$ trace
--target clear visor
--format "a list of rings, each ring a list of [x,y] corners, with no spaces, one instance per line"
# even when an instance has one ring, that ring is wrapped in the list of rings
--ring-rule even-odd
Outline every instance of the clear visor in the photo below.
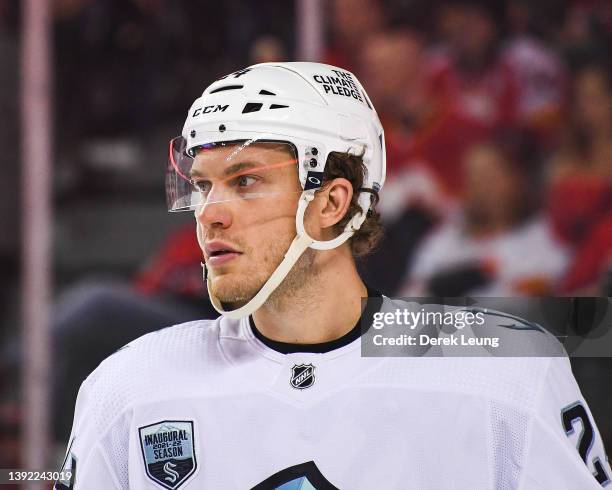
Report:
[[[257,139],[217,142],[189,148],[185,139],[181,136],[170,140],[169,159],[166,176],[166,197],[169,211],[191,211],[208,204],[270,197],[301,192],[298,173],[296,149],[291,143]]]

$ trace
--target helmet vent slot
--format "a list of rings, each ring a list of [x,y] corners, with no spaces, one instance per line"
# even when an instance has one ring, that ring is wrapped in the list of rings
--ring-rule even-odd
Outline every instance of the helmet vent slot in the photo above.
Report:
[[[276,94],[267,90],[263,89],[259,91],[259,94],[262,95],[276,96]]]
[[[233,90],[242,89],[243,87],[243,85],[228,85],[226,86],[220,87],[216,89],[211,91],[210,94],[216,93],[229,90]]]
[[[256,112],[260,110],[263,104],[261,103],[247,103],[244,107],[242,111],[243,114],[246,113]]]
[[[271,104],[270,107],[270,109],[276,109],[287,108],[290,106],[285,105],[275,104]]]

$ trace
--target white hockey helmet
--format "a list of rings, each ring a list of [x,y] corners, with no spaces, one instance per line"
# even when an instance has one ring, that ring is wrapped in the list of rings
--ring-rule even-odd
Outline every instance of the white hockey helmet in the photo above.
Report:
[[[383,128],[369,97],[356,77],[346,70],[325,64],[306,62],[288,62],[284,63],[262,63],[235,72],[213,82],[191,106],[181,136],[171,141],[166,186],[169,211],[190,210],[209,203],[201,201],[189,177],[190,168],[198,149],[226,143],[241,142],[243,146],[259,142],[285,142],[291,144],[296,154],[299,178],[303,190],[296,215],[296,237],[281,263],[258,293],[245,305],[237,310],[225,311],[208,286],[211,302],[220,313],[235,318],[246,316],[260,307],[283,279],[306,248],[329,249],[339,246],[359,229],[385,180],[386,158]],[[308,236],[304,228],[303,220],[305,209],[323,183],[325,166],[330,152],[361,154],[367,170],[362,189],[357,189],[362,212],[356,214],[339,236],[329,241],[317,241]],[[203,247],[203,232],[198,224],[198,239]]]

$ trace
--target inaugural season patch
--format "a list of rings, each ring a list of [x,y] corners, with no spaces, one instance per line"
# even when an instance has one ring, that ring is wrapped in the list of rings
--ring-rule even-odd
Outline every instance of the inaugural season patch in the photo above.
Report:
[[[194,447],[194,433],[192,421],[172,421],[168,420],[139,428],[140,442],[147,475],[156,483],[166,489],[171,490],[177,489],[193,475],[197,466]]]
[[[315,367],[311,364],[304,364],[294,365],[292,368],[292,374],[290,380],[291,386],[297,389],[305,389],[310,387],[314,384],[315,380]]]

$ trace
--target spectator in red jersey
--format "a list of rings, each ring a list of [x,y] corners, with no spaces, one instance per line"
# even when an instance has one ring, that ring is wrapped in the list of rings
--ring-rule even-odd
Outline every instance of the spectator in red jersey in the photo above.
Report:
[[[607,217],[603,219],[594,227],[589,236],[578,250],[569,270],[561,285],[561,292],[577,295],[602,296],[610,296],[612,292],[612,212]]]
[[[463,174],[462,167],[463,157],[468,147],[486,138],[500,125],[508,125],[516,120],[517,108],[517,88],[510,68],[504,64],[500,56],[500,26],[495,11],[485,2],[467,1],[444,3],[438,15],[438,27],[443,43],[428,54],[425,67],[427,92],[425,96],[430,105],[429,114],[413,139],[409,142],[403,156],[406,160],[423,162],[435,176],[443,191],[455,197],[461,196]]]
[[[562,59],[545,39],[544,34],[551,31],[552,18],[560,16],[556,12],[562,9],[551,9],[550,3],[546,0],[535,2],[527,0],[510,0],[507,5],[508,26],[510,35],[503,49],[503,62],[510,67],[516,81],[518,93],[517,117],[521,125],[536,131],[542,144],[548,147],[555,145],[554,137],[561,125],[564,107],[567,99],[568,83],[566,69]]]
[[[561,288],[565,293],[596,285],[612,259],[612,85],[609,71],[606,66],[599,64],[590,64],[578,71],[574,82],[570,124],[563,139],[565,143],[553,160],[550,176],[549,201],[549,211],[557,234],[576,250],[576,255]]]
[[[368,36],[364,43],[359,65],[363,66],[362,76],[368,87],[368,93],[376,107],[384,127],[387,146],[387,177],[393,177],[401,168],[402,147],[406,146],[424,124],[431,112],[426,96],[426,82],[423,69],[425,62],[423,41],[417,33],[408,29],[388,29]]]
[[[372,287],[380,287],[387,291],[395,291],[402,278],[402,272],[411,259],[412,253],[421,238],[448,203],[436,177],[425,162],[405,158],[408,149],[414,140],[429,123],[432,112],[426,93],[424,70],[424,48],[422,38],[412,30],[405,28],[392,28],[368,36],[361,54],[362,76],[368,88],[368,93],[377,109],[384,126],[387,152],[387,175],[384,194],[378,208],[385,223],[386,233],[379,248],[362,262],[360,271]]]
[[[374,103],[384,126],[387,152],[387,170],[386,191],[378,206],[386,223],[393,222],[408,208],[417,206],[434,217],[446,214],[446,210],[453,205],[452,194],[445,191],[439,178],[425,157],[412,151],[425,138],[436,117],[434,104],[427,87],[427,79],[423,68],[425,64],[425,49],[422,37],[414,31],[406,28],[394,28],[368,36],[362,54],[363,75],[368,87],[368,92]]]
[[[464,204],[461,211],[434,230],[424,241],[417,252],[413,268],[404,282],[402,293],[409,296],[432,294],[436,296],[488,295],[495,296],[537,295],[550,293],[564,271],[567,263],[567,252],[554,237],[547,221],[538,212],[538,159],[535,145],[532,138],[522,132],[500,131],[490,141],[474,145],[467,151]]]

